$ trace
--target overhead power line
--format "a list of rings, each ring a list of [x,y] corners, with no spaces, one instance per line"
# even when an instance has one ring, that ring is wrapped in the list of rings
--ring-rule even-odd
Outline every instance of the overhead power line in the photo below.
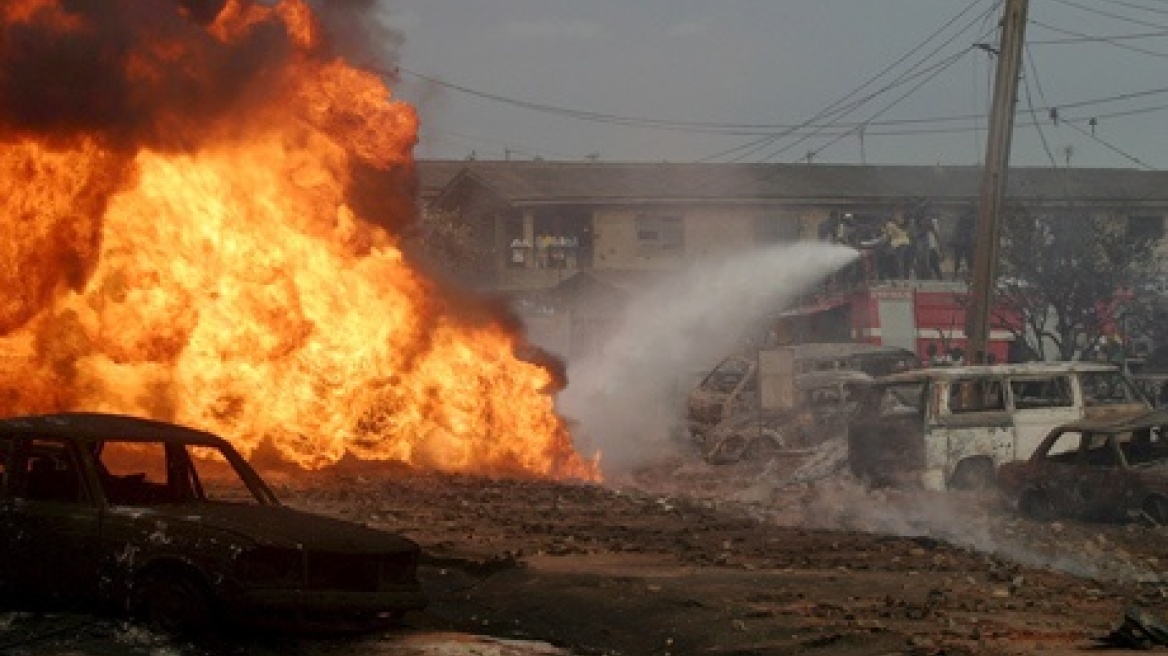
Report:
[[[1168,53],[1160,52],[1126,44],[1115,40],[1102,37],[1098,37],[1071,30],[1056,27],[1030,18],[1029,22],[1034,25],[1048,30],[1067,35],[1081,38],[1085,38],[1101,42],[1119,48],[1151,56],[1162,58],[1168,58]]]
[[[1044,45],[1063,45],[1089,43],[1106,43],[1118,41],[1137,40],[1168,37],[1168,29],[1151,32],[1125,34],[1119,35],[1071,37],[1062,39],[1028,40],[1027,46]]]
[[[1072,123],[1067,123],[1070,127],[1085,136],[1102,145],[1113,152],[1130,161],[1138,166],[1147,170],[1154,171],[1158,170],[1136,157],[1131,155],[1114,145],[1092,133]]]
[[[892,81],[877,91],[850,103],[849,100],[875,83],[918,52],[922,50],[973,9],[978,3],[974,2],[934,31],[907,53],[854,89],[831,103],[798,126],[805,127],[827,117],[834,120],[853,111],[867,101],[899,85],[927,60],[947,45],[951,40],[932,50],[923,58]],[[737,161],[789,135],[793,130],[788,130],[703,158],[699,161],[709,161],[744,151],[733,160]],[[993,12],[997,6],[1001,4],[1001,0],[992,5],[986,12],[961,28],[962,32],[986,15]],[[802,138],[796,143],[802,143],[806,138]]]
[[[1050,0],[1063,5],[1073,7],[1092,14],[1141,26],[1161,29],[1165,29],[1165,25],[1133,18],[1100,9],[1096,7],[1087,6],[1073,0]]]
[[[1157,7],[1153,7],[1139,4],[1125,0],[1096,0],[1100,1],[1156,14],[1168,15],[1168,7],[1163,6]]]

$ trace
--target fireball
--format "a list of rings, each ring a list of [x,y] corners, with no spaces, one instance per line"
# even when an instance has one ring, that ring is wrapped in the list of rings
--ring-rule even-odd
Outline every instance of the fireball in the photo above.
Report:
[[[9,235],[0,247],[0,415],[85,409],[118,412],[184,423],[225,435],[247,456],[263,446],[304,469],[322,468],[348,456],[453,472],[597,479],[598,464],[577,454],[552,397],[561,381],[551,367],[516,355],[530,349],[506,317],[423,276],[403,252],[399,236],[414,215],[412,151],[419,121],[411,107],[395,99],[381,77],[345,63],[305,2],[86,0],[8,0],[0,9],[0,208]]]

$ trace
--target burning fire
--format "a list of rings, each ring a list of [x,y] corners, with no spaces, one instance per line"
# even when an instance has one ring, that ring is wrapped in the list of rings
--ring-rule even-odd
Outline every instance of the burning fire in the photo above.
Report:
[[[403,255],[396,232],[412,218],[412,153],[418,122],[410,106],[394,100],[380,77],[346,65],[326,44],[320,23],[302,0],[267,5],[245,0],[66,2],[62,0],[5,0],[0,11],[0,209],[8,233],[0,248],[0,278],[7,293],[0,300],[0,415],[82,409],[128,413],[176,421],[224,434],[247,456],[263,446],[305,469],[326,466],[349,454],[368,460],[392,460],[444,471],[597,479],[597,463],[578,456],[551,397],[560,383],[552,368],[516,356],[525,346],[508,321],[480,303],[465,301],[419,274]]]

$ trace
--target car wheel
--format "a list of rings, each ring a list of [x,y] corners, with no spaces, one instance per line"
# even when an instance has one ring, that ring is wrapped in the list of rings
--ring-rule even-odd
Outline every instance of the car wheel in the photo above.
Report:
[[[1156,494],[1145,499],[1142,505],[1142,509],[1147,518],[1159,526],[1168,526],[1168,498]]]
[[[190,574],[166,572],[152,574],[144,580],[139,590],[137,607],[145,623],[152,629],[158,632],[185,638],[199,637],[214,626],[216,619],[211,595],[203,583]]]
[[[1050,496],[1044,492],[1030,491],[1023,494],[1019,501],[1019,510],[1024,517],[1035,521],[1044,522],[1051,521],[1057,518],[1058,512]]]
[[[986,490],[992,488],[995,484],[994,467],[992,461],[980,458],[964,460],[959,463],[950,481],[950,487],[960,490]]]

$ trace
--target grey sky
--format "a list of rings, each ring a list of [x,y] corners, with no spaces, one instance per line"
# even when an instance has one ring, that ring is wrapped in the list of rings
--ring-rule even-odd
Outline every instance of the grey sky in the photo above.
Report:
[[[993,57],[971,47],[979,37],[997,47],[996,24],[1002,12],[998,0],[718,0],[384,0],[387,22],[404,34],[398,95],[417,106],[423,122],[418,157],[460,159],[474,151],[480,159],[533,158],[580,160],[595,152],[603,160],[796,162],[813,150],[815,162],[916,164],[975,164],[983,151]],[[1168,92],[1060,109],[1060,124],[1054,125],[1045,109],[1168,88],[1168,0],[1031,0],[1027,50],[1037,74],[1027,64],[1026,78],[1048,148],[1024,115],[1019,117],[1012,162],[1025,165],[1064,164],[1069,146],[1073,166],[1168,167]],[[858,99],[891,86],[849,113],[828,118],[848,129],[870,119],[862,144],[855,132],[841,138],[838,126],[799,143],[794,135],[743,147],[766,134],[733,136],[589,122],[485,99],[416,76],[518,101],[614,116],[703,123],[778,125],[770,133],[807,121],[905,56],[904,62],[851,98]],[[887,124],[896,120],[981,116],[957,121]],[[941,129],[948,134],[887,134],[896,131]],[[1019,109],[1029,108],[1025,83],[1019,90]],[[1081,35],[1121,38],[1106,42],[1081,40]],[[1094,140],[1086,120],[1098,116]],[[914,65],[917,76],[896,83]]]

